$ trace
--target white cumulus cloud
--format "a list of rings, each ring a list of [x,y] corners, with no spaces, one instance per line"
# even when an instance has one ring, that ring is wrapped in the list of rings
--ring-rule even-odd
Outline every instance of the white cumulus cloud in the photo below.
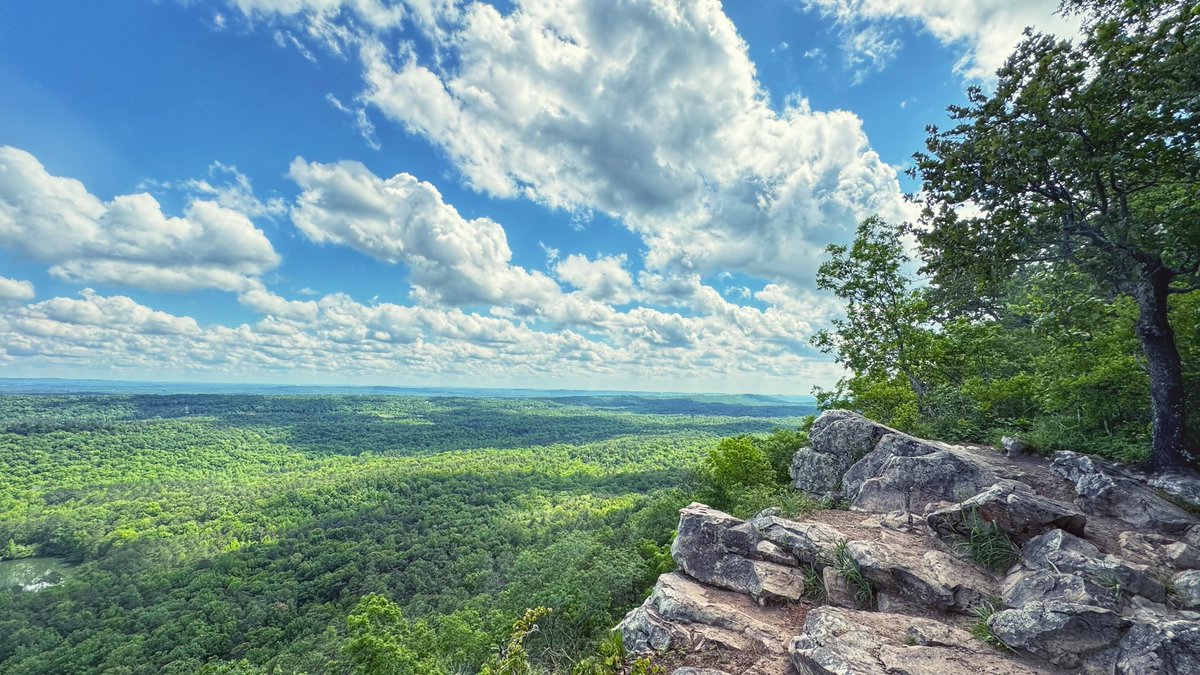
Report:
[[[182,217],[167,216],[154,196],[144,193],[121,195],[107,202],[91,195],[80,181],[51,175],[31,153],[5,145],[0,148],[0,247],[52,264],[51,274],[64,279],[83,282],[99,282],[162,290],[184,291],[199,288],[234,290],[248,286],[249,280],[279,265],[279,257],[264,233],[244,214],[209,200],[194,199],[187,204]]]
[[[970,80],[989,81],[1021,38],[1023,30],[1030,25],[1042,31],[1067,37],[1077,34],[1077,23],[1056,14],[1058,2],[1042,0],[804,0],[804,4],[833,17],[846,27],[850,27],[844,47],[850,59],[873,60],[879,43],[855,38],[866,32],[881,32],[881,23],[899,21],[914,22],[944,44],[962,46],[963,53],[955,69]]]
[[[32,282],[25,280],[18,280],[0,276],[0,302],[7,301],[23,301],[35,298],[35,290]]]
[[[525,196],[551,207],[576,211],[594,209],[621,219],[647,241],[647,267],[710,273],[728,268],[809,285],[823,245],[846,237],[856,221],[876,211],[893,218],[906,215],[895,172],[870,147],[858,117],[846,111],[817,112],[800,99],[776,113],[759,84],[745,44],[716,0],[650,0],[634,3],[594,0],[523,0],[508,15],[482,2],[470,4],[438,45],[453,66],[423,63],[408,47],[392,53],[373,40],[362,49],[367,87],[363,99],[391,118],[443,148],[473,187],[499,197]]]
[[[288,174],[303,190],[291,212],[293,222],[311,241],[348,246],[380,260],[407,265],[417,296],[451,304],[470,304],[545,301],[559,294],[558,285],[544,274],[511,264],[512,254],[503,227],[488,218],[465,219],[445,201],[435,187],[404,172],[383,180],[358,162],[345,161],[331,164],[311,163],[297,157]]]

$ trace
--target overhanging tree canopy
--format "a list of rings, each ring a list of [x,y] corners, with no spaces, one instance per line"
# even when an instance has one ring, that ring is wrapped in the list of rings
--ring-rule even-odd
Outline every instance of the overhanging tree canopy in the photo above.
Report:
[[[1135,299],[1139,309],[1137,329],[1150,378],[1153,419],[1151,464],[1159,468],[1198,463],[1186,436],[1187,404],[1180,357],[1168,312],[1168,296],[1200,287],[1200,18],[1198,2],[1145,3],[1134,0],[1071,0],[1062,10],[1084,14],[1084,37],[1076,42],[1030,32],[999,72],[994,94],[975,86],[968,91],[968,105],[949,108],[955,125],[948,129],[928,128],[927,153],[917,153],[915,172],[923,179],[925,204],[918,235],[926,267],[943,299],[956,298],[959,310],[975,309],[1020,267],[1070,263],[1113,292]]]

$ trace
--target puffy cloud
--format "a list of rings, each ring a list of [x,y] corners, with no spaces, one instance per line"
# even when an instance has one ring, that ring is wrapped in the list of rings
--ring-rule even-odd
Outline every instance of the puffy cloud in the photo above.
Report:
[[[624,267],[627,260],[626,255],[612,256],[601,256],[593,260],[578,254],[573,254],[555,264],[554,271],[557,276],[593,299],[619,305],[631,301],[634,282],[630,274]]]
[[[1057,3],[1038,0],[902,0],[804,0],[806,6],[831,16],[849,28],[845,47],[848,60],[873,60],[876,43],[855,39],[866,31],[882,35],[882,23],[897,20],[915,22],[943,43],[963,46],[964,52],[955,69],[966,77],[980,82],[990,80],[1021,38],[1024,28],[1031,26],[1043,31],[1069,36],[1077,34],[1077,23],[1056,14]]]
[[[249,279],[274,268],[280,260],[266,236],[244,214],[211,201],[194,199],[186,206],[183,217],[165,216],[156,198],[146,193],[121,195],[106,203],[89,193],[80,181],[49,174],[32,154],[5,145],[0,148],[0,246],[53,264],[51,274],[71,281],[100,282],[155,289],[181,291],[199,288],[239,289],[247,286]]]
[[[22,280],[18,280],[0,276],[0,302],[7,301],[23,301],[33,299],[35,295],[34,285],[30,281]]]
[[[127,333],[157,335],[197,335],[200,331],[198,324],[191,317],[180,317],[146,307],[125,296],[102,296],[89,289],[83,289],[79,299],[59,297],[29,306],[19,314],[19,321],[35,325],[45,325],[50,322],[76,325],[101,327]]]
[[[290,214],[294,223],[312,242],[344,245],[386,262],[406,264],[417,297],[452,304],[521,303],[547,301],[560,293],[557,284],[541,272],[531,272],[511,263],[512,256],[503,227],[488,218],[464,219],[441,195],[435,187],[404,172],[383,180],[358,162],[311,163],[299,158],[292,163],[290,175],[303,190]]]
[[[409,48],[391,56],[377,41],[362,48],[367,88],[363,99],[444,149],[473,187],[501,197],[525,196],[553,208],[601,211],[622,219],[648,243],[647,267],[708,273],[727,268],[808,285],[824,243],[845,238],[856,221],[875,211],[894,218],[906,215],[895,172],[871,150],[858,117],[846,111],[815,112],[801,99],[776,112],[759,85],[746,46],[716,0],[651,0],[639,3],[525,0],[507,15],[483,3],[470,4],[437,45],[451,56],[448,70],[421,63]]]

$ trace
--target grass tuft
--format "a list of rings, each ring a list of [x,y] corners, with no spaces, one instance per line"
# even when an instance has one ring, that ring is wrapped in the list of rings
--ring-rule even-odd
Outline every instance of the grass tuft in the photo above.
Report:
[[[1018,558],[1018,549],[1005,532],[993,523],[986,520],[974,509],[970,509],[964,515],[963,526],[966,531],[958,545],[959,550],[980,565],[992,571],[1001,572],[1009,568]]]
[[[976,620],[969,626],[968,631],[977,639],[998,649],[1010,651],[1015,651],[994,634],[989,624],[989,620],[998,610],[996,600],[982,602],[980,606],[972,610]]]
[[[847,540],[842,540],[834,549],[831,564],[841,577],[847,581],[854,590],[855,600],[863,607],[873,607],[875,598],[875,589],[873,583],[863,575],[857,562],[848,551]]]

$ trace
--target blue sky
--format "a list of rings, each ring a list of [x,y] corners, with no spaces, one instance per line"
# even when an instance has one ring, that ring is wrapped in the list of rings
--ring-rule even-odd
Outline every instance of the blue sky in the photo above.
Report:
[[[705,0],[590,0],[466,3],[447,0],[168,0],[110,3],[0,1],[0,367],[6,375],[214,381],[566,387],[652,390],[804,393],[837,380],[839,368],[807,342],[840,308],[812,284],[825,244],[846,241],[857,220],[876,212],[897,223],[914,215],[903,194],[920,188],[901,173],[925,135],[971,83],[984,85],[1028,24],[1061,34],[1070,30],[1044,1],[820,0],[714,2]]]

